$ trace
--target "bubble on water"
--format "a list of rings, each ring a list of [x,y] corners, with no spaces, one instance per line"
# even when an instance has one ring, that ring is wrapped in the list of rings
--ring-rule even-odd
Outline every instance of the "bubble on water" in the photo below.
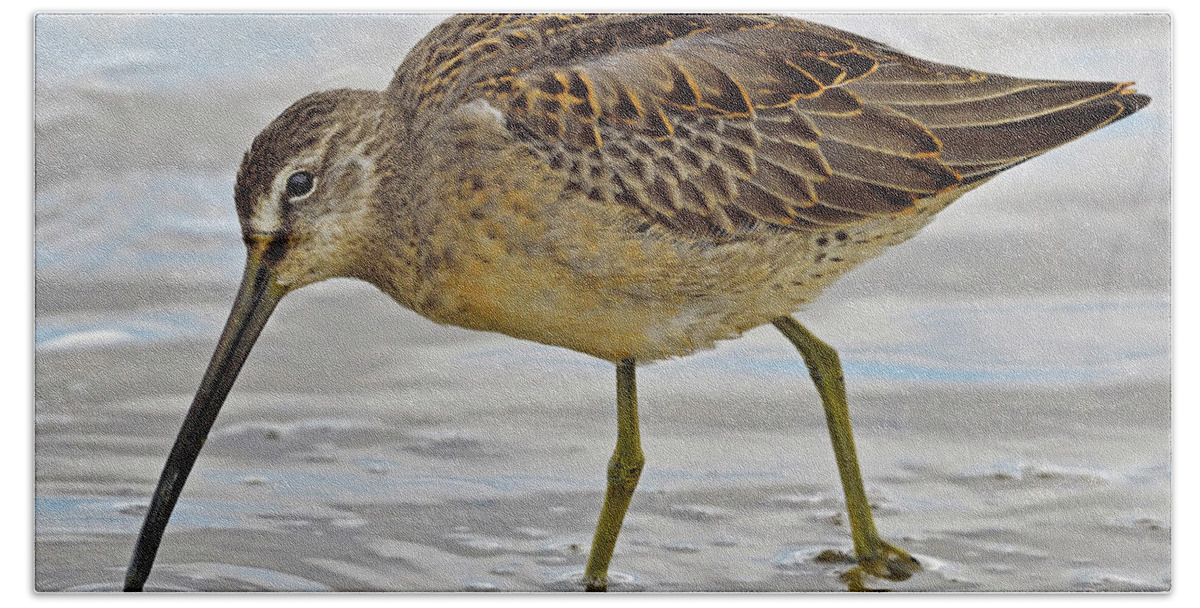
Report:
[[[467,582],[464,587],[464,590],[474,592],[491,592],[500,591],[501,589],[499,584],[491,581],[481,580]]]
[[[1160,591],[1165,589],[1165,585],[1141,580],[1131,577],[1109,572],[1089,571],[1075,573],[1073,583],[1076,589],[1088,591],[1123,592],[1138,591]]]
[[[809,509],[819,507],[830,508],[841,504],[840,500],[832,496],[820,494],[799,494],[780,495],[770,498],[771,505],[795,509]]]
[[[416,564],[423,563],[426,557],[435,551],[424,545],[411,542],[393,539],[372,538],[363,543],[368,551],[377,557],[409,564]]]
[[[1141,513],[1128,513],[1119,516],[1113,520],[1112,525],[1121,528],[1134,529],[1148,531],[1169,531],[1172,525],[1166,520],[1152,515]]]
[[[502,554],[508,551],[508,547],[497,540],[464,533],[450,535],[446,538],[452,542],[454,548],[457,552],[476,557],[492,556]]]
[[[510,576],[516,574],[520,568],[519,564],[512,562],[499,564],[491,568],[488,572],[495,575],[502,576]]]
[[[1117,477],[1116,473],[1104,470],[1044,463],[1023,463],[1001,462],[963,470],[954,475],[957,480],[971,482],[1019,482],[1027,484],[1039,482],[1062,481],[1089,483],[1107,483]]]
[[[521,539],[534,540],[541,540],[551,537],[550,533],[540,528],[528,527],[523,527],[513,530],[513,535]]]
[[[368,442],[383,432],[381,426],[360,420],[336,418],[312,418],[286,422],[256,420],[230,424],[213,431],[206,446],[230,453],[252,453],[256,455],[290,453],[311,453],[318,455],[327,453],[337,444],[350,444]]]
[[[989,552],[1006,556],[1015,556],[1029,558],[1043,559],[1047,557],[1047,553],[1027,547],[1008,543],[981,542],[978,547],[983,551]]]
[[[562,566],[583,563],[589,553],[589,548],[581,543],[577,542],[564,541],[560,542],[547,543],[540,546],[533,552],[535,563],[545,566]]]
[[[712,505],[698,504],[691,504],[687,505],[672,505],[667,512],[674,518],[692,521],[709,522],[717,521],[726,517],[724,511],[717,507]]]
[[[144,517],[149,510],[149,502],[126,502],[124,503],[117,503],[114,505],[116,512],[122,515],[137,517]]]
[[[417,436],[415,445],[405,446],[405,450],[425,456],[447,459],[487,455],[483,449],[484,441],[472,433],[460,430],[450,430],[428,433]]]
[[[369,473],[380,475],[384,475],[388,473],[392,466],[386,461],[374,459],[366,459],[361,462],[362,469]]]

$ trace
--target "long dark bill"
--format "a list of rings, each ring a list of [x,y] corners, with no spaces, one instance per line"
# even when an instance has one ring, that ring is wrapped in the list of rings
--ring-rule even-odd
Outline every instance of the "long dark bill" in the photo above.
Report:
[[[242,282],[223,332],[162,472],[139,536],[125,579],[124,591],[141,591],[150,573],[166,526],[190,472],[221,407],[253,345],[276,306],[288,290],[276,282],[272,263],[281,251],[282,242],[265,239],[248,240],[248,255]]]

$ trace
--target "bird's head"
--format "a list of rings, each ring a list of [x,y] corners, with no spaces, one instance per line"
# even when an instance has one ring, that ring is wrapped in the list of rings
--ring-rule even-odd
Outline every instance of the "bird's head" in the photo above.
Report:
[[[235,200],[248,255],[243,278],[226,324],[165,469],[127,577],[127,588],[140,589],[149,571],[162,531],[206,436],[251,349],[278,302],[291,290],[328,278],[351,275],[370,250],[381,172],[376,170],[390,136],[385,124],[382,92],[336,90],[309,95],[292,105],[258,135],[244,158],[236,181]]]
[[[384,109],[379,92],[342,89],[312,94],[294,103],[257,136],[242,162],[235,187],[235,200],[249,259],[247,268],[262,266],[277,290],[287,291],[331,277],[346,276],[367,248],[380,177],[376,170],[386,138],[383,117]]]
[[[329,278],[350,275],[361,259],[369,254],[379,176],[376,170],[384,140],[382,93],[344,89],[311,94],[291,105],[255,138],[239,169],[234,196],[247,252],[243,278],[230,315],[195,402],[210,402],[218,409],[265,322],[284,295],[299,287]]]

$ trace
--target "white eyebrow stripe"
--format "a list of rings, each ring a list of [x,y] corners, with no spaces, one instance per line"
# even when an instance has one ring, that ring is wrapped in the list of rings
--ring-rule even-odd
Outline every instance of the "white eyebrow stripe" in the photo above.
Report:
[[[265,200],[260,199],[259,204],[255,205],[249,221],[250,226],[255,233],[274,233],[279,231],[282,227],[281,209],[276,197],[272,197]]]

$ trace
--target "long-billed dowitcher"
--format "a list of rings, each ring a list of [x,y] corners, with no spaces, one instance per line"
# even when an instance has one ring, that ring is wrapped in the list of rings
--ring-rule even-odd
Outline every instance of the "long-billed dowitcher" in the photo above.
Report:
[[[333,277],[355,277],[372,283],[401,304],[434,321],[565,347],[616,363],[618,441],[608,468],[607,490],[584,576],[587,589],[602,591],[617,536],[642,468],[636,401],[635,364],[691,353],[772,322],[799,349],[822,399],[847,504],[857,564],[844,576],[852,588],[862,588],[866,575],[903,581],[920,568],[916,560],[879,537],[863,490],[837,353],[790,316],[843,273],[912,236],[946,205],[1006,169],[1133,113],[1150,101],[1122,82],[1031,81],[923,61],[845,31],[783,17],[711,15],[471,15],[448,19],[415,45],[385,91],[337,90],[310,94],[287,109],[254,140],[237,176],[235,199],[248,254],[242,282],[227,324],[159,481],[126,577],[126,590],[141,590],[150,572],[165,526],[209,430],[255,340],[280,299],[295,288]]]

